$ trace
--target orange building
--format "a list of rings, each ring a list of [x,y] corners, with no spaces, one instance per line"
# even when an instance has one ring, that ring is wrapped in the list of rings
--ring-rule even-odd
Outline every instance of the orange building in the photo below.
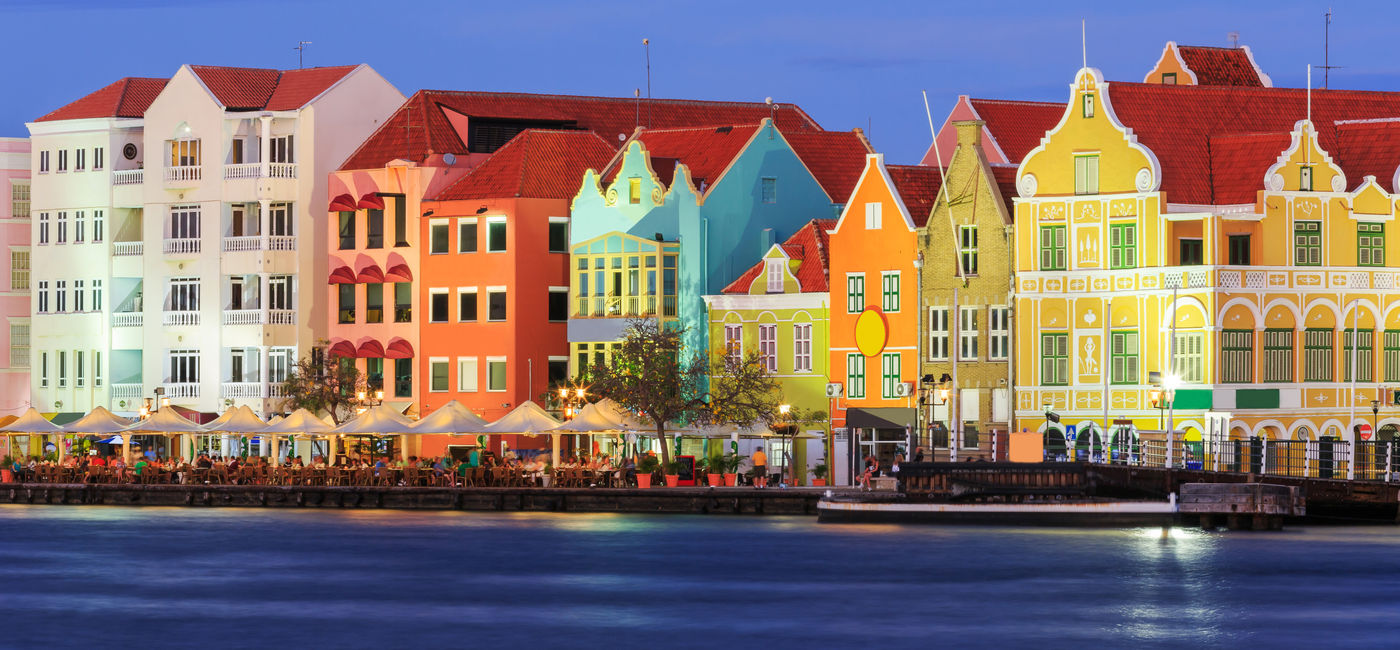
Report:
[[[830,373],[833,385],[827,390],[833,401],[834,449],[830,450],[836,484],[847,484],[866,456],[874,454],[887,470],[897,452],[907,454],[917,427],[917,394],[920,346],[917,275],[917,231],[927,220],[941,185],[939,171],[934,167],[885,165],[882,154],[869,154],[863,172],[830,235]]]

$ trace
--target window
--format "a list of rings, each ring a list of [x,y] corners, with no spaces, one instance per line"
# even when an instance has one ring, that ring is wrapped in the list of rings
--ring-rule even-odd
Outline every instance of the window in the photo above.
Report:
[[[636,205],[641,203],[641,179],[638,177],[628,178],[628,190],[629,204]]]
[[[75,213],[74,226],[74,243],[81,243],[85,241],[86,237],[86,225],[85,214],[82,210]]]
[[[169,238],[174,239],[199,239],[201,235],[201,211],[198,205],[190,206],[171,206],[170,211],[170,229]]]
[[[39,281],[37,292],[37,313],[43,314],[49,312],[49,306],[48,281]]]
[[[429,392],[445,392],[449,390],[449,361],[445,358],[433,358],[429,360],[430,377]]]
[[[1075,179],[1075,195],[1093,195],[1099,193],[1099,155],[1078,155],[1074,157]]]
[[[865,357],[859,353],[847,353],[847,377],[846,394],[849,399],[861,399],[865,397]]]
[[[487,390],[490,392],[503,392],[507,390],[507,362],[505,358],[488,358],[487,363],[488,383]]]
[[[507,297],[506,290],[503,288],[488,288],[488,321],[505,321],[507,318]]]
[[[349,211],[341,211],[339,214],[339,250],[350,250],[355,248],[355,222],[356,213]]]
[[[49,387],[49,375],[48,352],[40,352],[40,387]]]
[[[101,355],[101,351],[94,350],[92,353],[92,366],[93,386],[99,388],[103,385],[103,377]]]
[[[766,261],[766,290],[770,293],[779,293],[783,292],[785,275],[784,270],[784,259],[771,259]]]
[[[60,244],[66,243],[68,231],[68,212],[58,212],[57,215],[56,242]]]
[[[478,357],[458,357],[458,392],[477,392],[479,379],[479,361]]]
[[[881,305],[882,311],[889,313],[899,312],[900,306],[900,272],[886,272],[882,273],[882,301]]]
[[[867,230],[872,230],[881,229],[882,225],[882,203],[878,202],[869,202],[865,204],[865,225]]]
[[[434,288],[429,290],[429,321],[433,323],[444,323],[448,321],[449,317],[449,303],[448,290],[445,288]]]
[[[26,291],[30,289],[30,251],[26,249],[11,249],[10,253],[11,261],[11,291]]]
[[[1221,366],[1220,370],[1222,383],[1247,383],[1252,382],[1253,372],[1253,330],[1222,330],[1220,339],[1221,349]]]
[[[75,158],[74,171],[84,171],[86,168],[86,149],[75,149]]]
[[[1385,258],[1384,225],[1379,223],[1357,223],[1357,253],[1359,266],[1385,266]]]
[[[85,385],[86,369],[85,356],[84,351],[78,350],[74,352],[74,375],[76,388],[83,388]]]
[[[928,359],[932,361],[942,361],[948,359],[949,343],[949,309],[945,307],[930,307],[929,312],[929,320],[928,324],[929,340]]]
[[[28,368],[30,364],[30,324],[26,322],[16,322],[12,320],[9,324],[10,368]]]
[[[761,179],[761,202],[765,204],[773,204],[777,202],[776,189],[777,178],[766,177]]]
[[[1294,375],[1293,371],[1294,355],[1294,331],[1290,329],[1268,329],[1263,332],[1262,363],[1263,382],[1292,382]]]
[[[412,311],[412,290],[411,283],[405,282],[395,283],[394,291],[395,303],[394,322],[399,323],[407,323],[412,321],[411,315]]]
[[[105,237],[105,227],[104,212],[101,210],[96,210],[93,212],[92,225],[92,243],[98,243],[103,242]]]
[[[449,247],[449,240],[448,223],[446,219],[438,220],[436,219],[429,222],[429,226],[430,254],[447,254]]]
[[[84,284],[84,280],[75,280],[73,293],[74,311],[77,312],[84,312],[85,308],[84,304],[85,300]]]
[[[548,317],[551,322],[562,322],[567,321],[568,315],[568,287],[551,287],[549,290],[548,301]]]
[[[22,182],[12,181],[11,190],[11,217],[18,219],[28,219],[31,215],[31,185],[27,182]]]
[[[38,244],[43,245],[49,243],[49,213],[45,212],[40,214],[39,221],[39,225]]]
[[[569,377],[567,356],[550,356],[547,360],[547,379],[550,386],[558,386],[568,381]]]
[[[742,358],[743,348],[743,330],[741,324],[726,324],[724,327],[724,347],[725,353],[733,362],[737,362]]]
[[[474,322],[478,320],[478,292],[477,287],[458,288],[459,313],[459,322]]]
[[[1126,223],[1124,224],[1111,224],[1109,228],[1110,262],[1110,268],[1117,269],[1136,268],[1136,224]]]
[[[979,317],[980,308],[975,306],[969,307],[960,307],[958,336],[959,344],[959,360],[976,361],[979,355],[978,343],[979,333]]]
[[[356,284],[343,283],[338,285],[338,322],[342,324],[354,323],[356,318]]]
[[[1165,85],[1175,85],[1177,82],[1177,73],[1174,72],[1170,73],[1162,73],[1161,78],[1161,83]]]
[[[181,139],[168,141],[171,156],[169,167],[191,167],[200,165],[200,141],[196,139]]]
[[[412,393],[413,359],[409,358],[394,359],[394,395],[397,397],[411,397]]]
[[[55,283],[55,308],[57,313],[63,313],[67,311],[67,284],[65,280],[57,280]]]
[[[91,307],[93,311],[102,311],[103,307],[103,279],[93,279],[91,285]]]
[[[272,310],[290,310],[295,309],[292,298],[293,278],[289,275],[273,275],[268,277],[268,307]],[[366,285],[367,299],[371,287],[378,287],[380,292],[380,307],[382,311],[382,284]]]
[[[847,312],[853,314],[863,312],[865,304],[864,279],[863,274],[848,274],[847,279],[847,289],[848,295]]]
[[[191,384],[200,382],[200,356],[198,350],[171,350],[168,354],[168,374],[166,379],[168,383]]]
[[[1306,329],[1304,333],[1304,361],[1303,365],[1304,381],[1332,381],[1333,330],[1329,329]]]
[[[1300,178],[1299,187],[1300,191],[1313,191],[1313,168],[1310,166],[1302,166],[1300,169]]]
[[[978,272],[978,232],[977,227],[964,225],[959,227],[959,250],[962,272],[963,276],[975,276]]]
[[[68,163],[68,151],[60,149],[58,152],[58,159],[57,172],[63,172],[67,171]]]
[[[1093,118],[1095,115],[1095,96],[1091,93],[1085,93],[1082,98],[1082,117],[1087,118]]]
[[[245,150],[245,140],[238,138],[233,138],[230,143],[229,164],[237,165],[245,163],[244,148]]]
[[[1201,383],[1205,380],[1204,365],[1204,334],[1197,332],[1178,332],[1175,339],[1175,355],[1172,366],[1182,382],[1187,383]]]
[[[384,240],[384,215],[382,209],[367,209],[367,214],[366,243],[365,247],[368,249],[376,249],[383,248]]]
[[[1040,270],[1067,270],[1067,227],[1063,225],[1054,225],[1052,226],[1042,226],[1039,231],[1040,239],[1039,251],[1040,255]]]
[[[1041,335],[1041,385],[1068,385],[1069,356],[1068,347],[1068,333],[1050,333]]]
[[[1296,221],[1294,227],[1294,239],[1295,265],[1310,266],[1316,266],[1321,265],[1321,221]]]
[[[555,217],[550,217],[548,228],[548,238],[549,252],[554,253],[568,253],[568,222],[567,218]]]
[[[1231,265],[1250,265],[1250,235],[1228,235],[1228,263]]]
[[[1179,240],[1179,252],[1178,265],[1199,265],[1203,263],[1203,240],[1198,238],[1183,238]]]
[[[881,363],[882,397],[886,399],[892,399],[898,397],[898,386],[901,382],[900,353],[886,353],[882,355]]]
[[[492,217],[487,220],[487,244],[486,248],[487,252],[504,252],[507,247],[507,224],[504,217]]]
[[[759,332],[759,356],[760,362],[767,372],[774,373],[777,369],[776,350],[777,346],[776,335],[777,326],[773,324],[760,324],[758,328]]]
[[[365,323],[384,323],[384,284],[380,283],[370,283],[365,285],[366,307],[366,312]]]
[[[794,324],[793,328],[794,350],[794,372],[812,372],[812,352],[811,348],[812,338],[812,324]]]
[[[48,173],[50,170],[50,151],[40,151],[39,166],[39,173]]]
[[[63,350],[59,350],[56,357],[57,361],[57,388],[65,388],[68,384],[68,373],[67,352]]]
[[[269,162],[274,163],[294,163],[294,135],[289,134],[284,136],[272,137],[269,142]]]
[[[459,253],[467,253],[478,251],[477,238],[477,228],[478,222],[476,218],[467,218],[458,220],[458,232]]]
[[[1373,330],[1358,330],[1350,329],[1344,331],[1344,343],[1343,360],[1344,368],[1343,381],[1353,381],[1368,382],[1372,381]],[[1352,377],[1352,366],[1354,356],[1356,364],[1356,377]]]
[[[1384,330],[1383,335],[1384,382],[1400,382],[1400,330]]]
[[[406,213],[406,196],[391,196],[394,210],[395,247],[405,247],[409,246],[408,238],[409,234],[408,223]]]
[[[994,306],[989,308],[990,323],[989,332],[989,348],[988,359],[994,361],[1007,360],[1009,356],[1009,336],[1010,308]]]
[[[105,165],[105,149],[102,147],[95,147],[93,150],[93,161],[92,170],[102,170]]]
[[[1115,331],[1110,333],[1111,341],[1111,366],[1110,381],[1114,384],[1136,384],[1139,379],[1139,334],[1135,331]]]

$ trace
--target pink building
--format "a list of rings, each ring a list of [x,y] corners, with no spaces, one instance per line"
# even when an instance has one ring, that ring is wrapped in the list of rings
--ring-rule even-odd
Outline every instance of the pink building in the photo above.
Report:
[[[0,335],[0,416],[21,413],[30,405],[30,143],[27,138],[0,138],[0,189],[6,199],[0,203],[0,237],[5,248],[6,270],[0,280],[0,317],[4,322]]]

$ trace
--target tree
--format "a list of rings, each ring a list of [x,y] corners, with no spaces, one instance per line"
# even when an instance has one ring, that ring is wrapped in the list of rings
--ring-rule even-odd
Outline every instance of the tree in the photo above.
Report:
[[[366,379],[351,359],[332,356],[318,352],[299,360],[282,384],[284,399],[281,407],[288,411],[303,408],[313,413],[328,412],[337,426],[350,418],[361,404],[358,394],[366,389]]]
[[[667,423],[682,420],[701,424],[722,423],[747,424],[757,422],[770,425],[778,416],[779,386],[757,354],[722,356],[710,364],[701,356],[688,353],[681,344],[684,328],[663,326],[654,319],[631,320],[622,340],[607,362],[596,364],[590,371],[590,393],[612,399],[626,409],[642,414],[654,422],[663,464],[670,465],[670,451],[666,434]]]

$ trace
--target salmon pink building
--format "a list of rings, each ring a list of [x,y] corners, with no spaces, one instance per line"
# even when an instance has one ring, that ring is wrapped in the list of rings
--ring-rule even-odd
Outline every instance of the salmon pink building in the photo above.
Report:
[[[0,278],[0,316],[4,321],[4,335],[0,335],[0,415],[21,414],[30,404],[29,372],[30,364],[30,168],[30,140],[23,138],[0,138],[0,190],[8,200],[0,201],[0,236],[6,249],[4,254],[8,264],[8,279]]]

